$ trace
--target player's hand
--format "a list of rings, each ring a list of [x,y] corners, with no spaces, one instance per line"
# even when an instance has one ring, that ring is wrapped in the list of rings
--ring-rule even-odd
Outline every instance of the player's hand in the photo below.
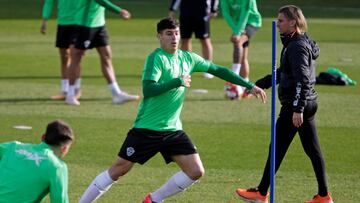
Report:
[[[239,43],[240,41],[240,36],[238,35],[233,35],[230,37],[230,41],[233,43]]]
[[[181,76],[181,77],[183,81],[183,86],[188,87],[190,87],[191,80],[191,76],[189,75],[185,75]]]
[[[127,20],[131,18],[131,13],[125,9],[122,9],[119,14],[123,19]]]
[[[299,127],[302,125],[303,121],[303,113],[299,113],[295,112],[294,111],[292,119],[293,123],[294,126],[298,128]]]
[[[47,24],[45,20],[43,20],[40,28],[40,33],[44,35],[46,34],[46,28]]]
[[[263,103],[266,103],[267,97],[267,96],[264,90],[256,86],[254,86],[250,91],[250,93],[254,95],[254,96],[258,98],[260,97]]]

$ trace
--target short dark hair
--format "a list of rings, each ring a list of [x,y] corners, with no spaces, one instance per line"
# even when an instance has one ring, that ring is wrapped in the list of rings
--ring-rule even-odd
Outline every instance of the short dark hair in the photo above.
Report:
[[[71,128],[68,124],[61,120],[57,120],[50,122],[47,126],[44,138],[44,142],[48,144],[48,145],[57,146],[62,146],[71,142],[75,139],[74,138],[73,132]]]
[[[164,18],[159,21],[157,25],[157,32],[159,33],[166,29],[174,29],[179,27],[179,23],[176,19],[169,17],[165,18]]]

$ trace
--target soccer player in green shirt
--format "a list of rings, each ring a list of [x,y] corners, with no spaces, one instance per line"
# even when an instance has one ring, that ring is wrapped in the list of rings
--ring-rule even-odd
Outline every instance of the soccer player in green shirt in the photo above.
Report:
[[[71,54],[71,62],[69,68],[69,77],[70,83],[69,90],[64,103],[71,105],[80,105],[80,103],[76,97],[76,91],[75,80],[80,77],[80,63],[87,49],[97,48],[96,49],[100,57],[102,72],[108,84],[108,86],[112,94],[112,102],[115,104],[121,104],[130,101],[139,100],[139,95],[131,95],[121,91],[117,82],[112,62],[112,52],[109,43],[108,34],[105,25],[105,9],[113,12],[125,19],[129,19],[132,15],[128,11],[119,7],[107,0],[79,0],[71,2],[76,4],[76,13],[75,20],[77,26],[74,47]]]
[[[233,60],[232,69],[236,74],[240,74],[245,80],[249,80],[249,73],[250,71],[248,59],[248,52],[249,42],[250,38],[254,35],[261,26],[262,23],[261,16],[257,8],[256,0],[221,0],[221,11],[224,18],[232,30],[232,34],[230,40],[233,44]],[[249,97],[248,91],[244,91],[244,89],[238,86],[238,90],[239,94],[244,98]]]
[[[55,46],[59,48],[60,59],[61,67],[61,94],[52,96],[51,99],[56,100],[64,100],[69,88],[68,69],[70,62],[70,46],[72,46],[74,42],[75,27],[76,21],[75,22],[76,6],[73,2],[73,0],[57,0],[57,27],[56,42]],[[54,0],[45,0],[44,3],[42,13],[42,22],[40,32],[45,35],[47,27],[47,22],[51,17],[54,5]],[[75,82],[76,86],[76,96],[79,100],[81,94],[80,89],[80,80],[78,77]]]
[[[267,97],[264,91],[252,83],[246,81],[228,69],[214,64],[191,52],[183,51],[178,49],[180,37],[179,25],[175,19],[169,18],[164,18],[157,25],[157,36],[160,42],[161,47],[154,50],[146,59],[142,78],[143,90],[143,98],[139,108],[139,112],[132,128],[129,132],[118,154],[119,157],[109,169],[104,171],[98,175],[90,185],[81,198],[79,203],[84,203],[93,202],[109,189],[114,182],[131,170],[135,163],[143,164],[160,151],[164,159],[167,164],[173,161],[182,169],[169,179],[164,185],[154,192],[146,196],[144,200],[145,203],[160,202],[169,197],[183,191],[197,181],[204,173],[204,168],[195,146],[187,135],[182,129],[182,124],[180,118],[181,111],[187,90],[190,86],[191,82],[191,75],[195,72],[207,72],[236,84],[242,85],[251,90],[252,93],[260,97],[264,103]]]
[[[47,194],[49,194],[51,203],[68,203],[68,171],[66,163],[62,159],[67,153],[74,139],[74,135],[70,126],[62,121],[57,120],[48,124],[41,144],[28,144],[15,141],[13,142],[0,143],[0,203],[42,202]]]

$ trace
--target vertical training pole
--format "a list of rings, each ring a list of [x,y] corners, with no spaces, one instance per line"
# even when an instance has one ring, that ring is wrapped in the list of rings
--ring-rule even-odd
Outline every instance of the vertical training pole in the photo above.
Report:
[[[277,42],[276,37],[277,39],[276,30],[276,22],[274,19],[272,22],[272,92],[271,103],[272,107],[271,116],[271,147],[270,174],[270,203],[274,203],[275,201],[275,164],[276,158],[275,160],[276,150],[275,151],[276,144],[276,51],[277,53],[276,44]]]

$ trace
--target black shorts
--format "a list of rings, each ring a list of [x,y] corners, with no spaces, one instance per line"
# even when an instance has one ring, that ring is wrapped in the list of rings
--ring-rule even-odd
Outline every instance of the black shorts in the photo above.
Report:
[[[75,31],[76,25],[58,25],[57,28],[56,41],[55,45],[59,48],[70,48],[68,47],[72,44],[74,44],[75,36]]]
[[[202,17],[181,16],[180,16],[180,30],[181,38],[184,39],[188,39],[192,37],[192,33],[194,32],[195,33],[195,37],[199,39],[205,39],[210,37],[210,22],[209,24],[210,19],[208,16]]]
[[[105,26],[104,26],[93,28],[82,26],[77,26],[76,29],[76,33],[75,42],[74,44],[76,49],[90,49],[96,47],[101,47],[109,45],[108,40],[108,34],[106,29]]]
[[[197,152],[196,148],[190,139],[183,130],[175,131],[169,131],[165,132],[149,130],[147,129],[134,128],[129,131],[125,140],[118,154],[122,158],[135,163],[143,164],[145,163],[159,152],[161,153],[166,163],[167,164],[173,161],[171,156],[178,155],[183,155],[196,154]]]

